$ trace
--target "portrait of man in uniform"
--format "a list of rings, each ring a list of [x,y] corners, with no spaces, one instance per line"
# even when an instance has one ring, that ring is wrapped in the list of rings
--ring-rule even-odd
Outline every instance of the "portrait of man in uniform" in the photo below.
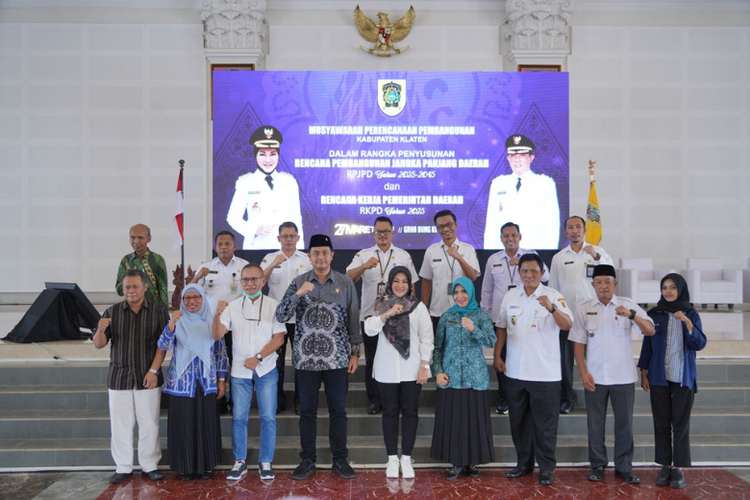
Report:
[[[258,128],[251,136],[249,141],[253,148],[253,155],[258,166],[254,171],[239,177],[236,182],[234,195],[227,216],[227,222],[238,233],[244,236],[242,249],[275,249],[278,245],[275,231],[282,222],[293,221],[299,229],[299,242],[304,241],[302,225],[299,186],[293,174],[277,171],[280,157],[280,147],[283,141],[282,133],[273,126],[265,125]]]
[[[489,192],[484,241],[484,249],[502,249],[503,244],[500,238],[500,228],[506,223],[512,221],[524,228],[523,240],[528,249],[557,249],[559,240],[560,214],[555,180],[551,177],[531,171],[531,165],[535,158],[536,145],[527,137],[520,134],[513,134],[506,141],[506,155],[512,174],[498,176],[492,181]]]

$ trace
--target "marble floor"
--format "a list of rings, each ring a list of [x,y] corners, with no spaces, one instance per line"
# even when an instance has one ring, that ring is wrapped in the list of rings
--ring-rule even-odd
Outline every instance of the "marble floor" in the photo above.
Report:
[[[642,479],[641,485],[628,485],[614,477],[612,470],[608,470],[602,483],[591,483],[586,478],[587,468],[564,468],[555,470],[555,484],[551,486],[538,486],[536,475],[514,480],[505,479],[504,472],[508,469],[484,468],[477,479],[462,477],[451,483],[444,479],[445,469],[418,469],[414,480],[386,479],[383,470],[358,470],[355,480],[343,480],[328,470],[320,470],[306,481],[292,481],[290,470],[276,471],[276,480],[261,482],[253,470],[240,481],[229,483],[226,479],[226,471],[219,471],[209,480],[182,481],[175,473],[166,472],[163,480],[152,482],[135,473],[133,478],[118,485],[108,485],[107,478],[112,472],[61,472],[0,474],[0,499],[27,500],[70,500],[229,499],[276,499],[280,498],[354,500],[397,498],[429,499],[468,498],[473,500],[496,499],[594,499],[621,498],[654,499],[750,499],[750,469],[694,468],[686,470],[687,488],[680,490],[654,485],[657,468],[639,468],[634,470]]]

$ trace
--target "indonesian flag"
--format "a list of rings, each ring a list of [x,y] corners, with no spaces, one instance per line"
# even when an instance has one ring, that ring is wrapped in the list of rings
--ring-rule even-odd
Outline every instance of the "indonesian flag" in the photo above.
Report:
[[[174,214],[175,227],[173,247],[174,251],[184,244],[183,220],[184,208],[183,177],[183,171],[181,168],[177,184]]]
[[[586,214],[586,226],[585,241],[590,244],[597,245],[601,242],[602,231],[600,214],[598,200],[595,188],[595,182],[591,181],[590,184],[590,191],[588,199]]]

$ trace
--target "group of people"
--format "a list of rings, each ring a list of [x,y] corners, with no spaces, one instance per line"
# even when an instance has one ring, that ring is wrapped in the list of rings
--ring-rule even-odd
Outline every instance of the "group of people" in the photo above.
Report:
[[[431,459],[451,464],[446,479],[480,475],[477,466],[496,460],[489,404],[490,377],[483,349],[493,349],[500,398],[495,412],[508,415],[518,463],[505,476],[516,479],[531,473],[537,463],[539,484],[553,485],[559,415],[571,413],[577,400],[572,385],[573,360],[578,368],[585,394],[591,481],[602,481],[609,461],[604,443],[607,406],[611,399],[615,422],[615,476],[632,485],[641,481],[632,471],[634,390],[638,375],[632,356],[631,331],[644,334],[638,365],[643,389],[650,393],[656,441],[657,484],[685,487],[683,467],[690,465],[689,420],[696,387],[696,352],[707,344],[698,313],[692,308],[685,280],[676,273],[663,277],[659,303],[647,313],[629,298],[614,295],[617,283],[612,260],[601,247],[585,244],[585,221],[576,215],[567,219],[563,230],[570,243],[553,257],[549,271],[537,252],[521,248],[520,225],[508,221],[499,231],[504,249],[487,259],[479,304],[473,283],[481,274],[474,247],[457,239],[458,220],[446,209],[433,216],[441,241],[428,247],[418,273],[408,253],[391,244],[395,232],[391,219],[378,216],[372,229],[376,245],[358,252],[343,274],[333,270],[334,244],[327,235],[312,235],[305,254],[297,249],[300,236],[295,222],[284,222],[277,228],[280,250],[267,254],[258,265],[235,256],[235,236],[226,230],[215,235],[216,258],[204,263],[183,292],[180,310],[168,315],[163,259],[147,249],[151,231],[141,224],[130,229],[133,253],[123,258],[116,288],[126,299],[106,310],[92,339],[99,349],[111,341],[111,362],[108,382],[113,456],[118,469],[109,481],[119,484],[133,471],[132,430],[139,422],[139,461],[146,477],[161,479],[157,466],[161,456],[158,431],[161,385],[169,396],[168,464],[185,479],[210,476],[220,459],[219,399],[231,392],[233,468],[226,477],[237,481],[247,473],[248,413],[255,392],[260,418],[259,475],[272,480],[277,414],[287,408],[282,382],[288,342],[295,371],[293,408],[299,415],[301,462],[292,475],[298,481],[315,474],[318,396],[323,383],[330,417],[329,436],[334,472],[344,478],[356,477],[348,461],[346,397],[349,375],[358,370],[361,343],[365,348],[368,414],[380,413],[387,458],[386,477],[414,478],[412,454],[415,444],[421,388],[433,376],[437,387]],[[164,379],[161,366],[169,349],[174,350]],[[353,283],[362,279],[361,301]],[[421,301],[415,296],[417,280],[421,282]]]

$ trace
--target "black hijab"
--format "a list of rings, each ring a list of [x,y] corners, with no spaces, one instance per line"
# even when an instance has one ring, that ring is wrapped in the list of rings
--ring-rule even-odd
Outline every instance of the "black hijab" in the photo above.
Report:
[[[678,296],[676,300],[672,302],[665,301],[663,294],[661,296],[656,306],[648,311],[648,313],[664,312],[675,313],[678,311],[682,311],[686,313],[694,309],[690,301],[690,297],[688,287],[686,281],[680,274],[674,273],[669,273],[660,281],[660,290],[666,280],[670,279],[676,284],[678,292]]]
[[[410,270],[404,266],[396,266],[390,271],[386,288],[386,292],[382,297],[378,297],[375,302],[369,316],[377,315],[381,315],[386,312],[395,305],[400,304],[402,307],[402,313],[394,315],[385,322],[382,330],[388,340],[404,359],[408,359],[410,355],[410,327],[409,314],[415,310],[419,302],[412,292],[412,278]],[[402,297],[397,297],[392,290],[392,283],[394,276],[399,273],[403,273],[407,276],[409,283],[408,292]]]

